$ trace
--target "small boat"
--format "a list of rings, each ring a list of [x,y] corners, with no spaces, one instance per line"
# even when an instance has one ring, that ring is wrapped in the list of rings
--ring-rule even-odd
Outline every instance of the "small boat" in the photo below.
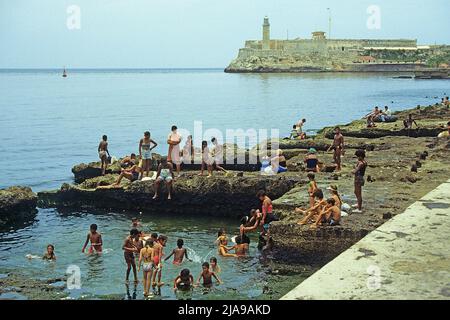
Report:
[[[62,77],[67,77],[67,73],[65,67],[64,68],[63,72]]]

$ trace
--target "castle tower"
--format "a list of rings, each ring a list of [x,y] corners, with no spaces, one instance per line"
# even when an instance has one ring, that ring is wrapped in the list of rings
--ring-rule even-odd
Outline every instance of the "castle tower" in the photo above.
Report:
[[[269,50],[270,48],[270,27],[269,18],[266,16],[264,19],[263,30],[263,34],[262,49],[265,50]]]

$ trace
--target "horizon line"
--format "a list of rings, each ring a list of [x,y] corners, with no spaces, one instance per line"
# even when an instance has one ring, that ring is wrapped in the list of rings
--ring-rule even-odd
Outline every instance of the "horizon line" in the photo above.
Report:
[[[61,66],[63,67],[4,67],[0,67],[0,70],[61,70],[65,68],[67,70],[222,70],[226,67],[73,67],[75,68]]]

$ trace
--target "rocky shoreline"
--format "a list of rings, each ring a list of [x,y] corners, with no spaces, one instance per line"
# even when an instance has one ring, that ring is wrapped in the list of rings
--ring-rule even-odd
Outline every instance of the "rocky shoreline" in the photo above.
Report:
[[[5,225],[19,222],[28,219],[33,218],[37,211],[36,208],[38,199],[36,194],[32,192],[31,188],[27,187],[18,186],[14,186],[6,189],[0,189],[0,227]]]
[[[343,158],[343,170],[339,173],[330,173],[322,172],[315,175],[320,188],[324,188],[330,184],[336,184],[345,202],[355,203],[353,192],[353,176],[351,172],[355,161],[353,157],[354,150],[347,150],[353,145],[364,144],[369,167],[366,172],[368,180],[363,188],[364,204],[365,209],[362,214],[351,214],[343,219],[340,227],[321,227],[315,230],[307,226],[300,226],[295,223],[302,217],[294,212],[295,207],[302,206],[306,207],[308,200],[305,187],[294,188],[280,198],[274,201],[274,209],[283,217],[282,221],[272,223],[271,232],[274,242],[274,256],[278,259],[297,262],[306,261],[328,262],[373,230],[394,216],[402,212],[410,205],[448,179],[450,175],[450,141],[446,139],[439,140],[435,138],[439,132],[444,131],[444,127],[450,118],[450,110],[439,106],[431,106],[402,111],[395,114],[401,119],[406,118],[407,114],[412,113],[422,129],[408,136],[404,132],[402,123],[380,123],[377,128],[365,129],[365,121],[358,120],[341,127],[346,140],[347,151]],[[315,139],[324,143],[329,139],[332,128],[324,128]],[[301,162],[302,156],[289,158],[288,165],[292,167]],[[319,159],[327,163],[331,161],[331,153],[319,154]],[[362,137],[347,136],[349,132],[360,132]],[[378,132],[390,131],[390,135],[379,137]],[[430,137],[422,132],[432,131],[437,134]],[[289,143],[280,146],[289,152]],[[292,143],[296,149],[297,144]]]
[[[175,180],[172,200],[167,200],[164,185],[159,199],[151,199],[154,192],[152,181],[123,181],[120,188],[103,189],[98,187],[112,184],[117,178],[120,168],[118,164],[110,168],[110,173],[102,177],[97,163],[77,165],[72,171],[78,183],[72,184],[65,183],[57,190],[39,192],[36,197],[29,188],[16,187],[0,191],[1,217],[16,218],[19,213],[24,212],[28,218],[35,212],[36,203],[40,208],[79,209],[101,209],[113,211],[137,211],[150,214],[154,212],[197,214],[201,216],[226,216],[236,218],[248,213],[250,209],[258,207],[257,191],[263,188],[274,201],[274,208],[282,221],[272,223],[271,232],[275,245],[273,255],[277,260],[320,264],[329,261],[390,218],[401,212],[410,204],[450,177],[449,140],[435,138],[439,132],[443,131],[450,116],[450,110],[441,106],[427,106],[397,112],[396,116],[401,119],[412,113],[421,128],[405,131],[400,120],[393,123],[379,123],[376,128],[366,129],[364,120],[357,120],[341,127],[345,137],[346,152],[343,158],[343,171],[335,173],[332,165],[332,154],[326,151],[332,142],[330,138],[333,127],[325,128],[314,137],[304,140],[290,140],[282,139],[276,142],[287,158],[288,172],[274,176],[260,175],[258,166],[252,167],[247,163],[247,171],[233,171],[227,176],[218,173],[212,178],[198,176],[193,167],[183,171],[183,175]],[[364,189],[365,210],[363,214],[352,214],[344,218],[340,227],[325,227],[312,230],[308,227],[295,224],[301,217],[294,213],[294,207],[307,206],[306,180],[303,159],[309,147],[317,148],[320,161],[325,164],[324,170],[316,175],[319,187],[324,189],[331,183],[336,184],[345,202],[354,203],[352,169],[355,161],[353,157],[355,149],[366,149],[369,166],[367,173],[368,180]],[[258,148],[244,152],[255,156]],[[274,141],[267,141],[268,146]]]

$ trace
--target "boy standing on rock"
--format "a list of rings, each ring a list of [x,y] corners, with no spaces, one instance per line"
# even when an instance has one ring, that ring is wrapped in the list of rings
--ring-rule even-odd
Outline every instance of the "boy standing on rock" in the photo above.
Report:
[[[108,159],[110,156],[108,148],[107,136],[105,135],[103,135],[102,139],[100,142],[98,147],[98,151],[99,157],[101,161],[101,165],[102,175],[105,175],[106,169],[107,169]]]
[[[329,151],[332,149],[334,150],[333,157],[334,161],[336,165],[336,171],[341,171],[341,157],[344,153],[344,138],[341,132],[340,127],[336,127],[335,129],[335,133],[333,143],[329,148],[327,151]]]

